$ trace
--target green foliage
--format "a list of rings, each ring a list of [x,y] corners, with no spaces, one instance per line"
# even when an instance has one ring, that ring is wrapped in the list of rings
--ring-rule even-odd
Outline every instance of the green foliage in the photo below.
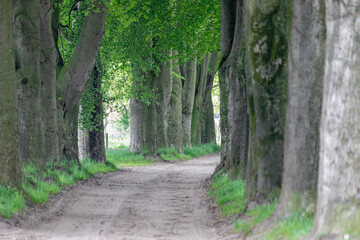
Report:
[[[21,210],[26,208],[26,205],[24,197],[22,193],[17,191],[13,188],[9,187],[5,187],[0,185],[0,215],[1,215],[7,218],[11,218],[13,214],[18,213],[20,209]]]
[[[254,208],[250,209],[246,212],[246,217],[247,218],[243,217],[245,219],[235,221],[234,226],[234,231],[241,231],[245,233],[245,234],[249,234],[251,231],[251,229],[261,222],[270,217],[273,213],[277,204],[277,201],[275,201],[270,203],[262,205],[258,205]]]
[[[216,174],[213,181],[211,185],[211,189],[209,193],[210,196],[214,197],[215,201],[219,206],[221,210],[222,215],[228,217],[234,216],[239,214],[243,212],[245,208],[247,201],[244,197],[245,189],[245,181],[240,179],[233,180],[229,180],[228,175],[226,174]]]
[[[309,234],[312,227],[313,221],[313,216],[296,212],[298,213],[294,213],[291,217],[281,219],[279,223],[274,228],[273,227],[269,233],[265,234],[264,239],[267,240],[273,240],[282,239],[293,240],[300,239],[305,236]]]

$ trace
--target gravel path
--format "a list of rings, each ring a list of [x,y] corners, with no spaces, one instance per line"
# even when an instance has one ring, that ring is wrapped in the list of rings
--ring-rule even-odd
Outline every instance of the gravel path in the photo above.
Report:
[[[150,166],[129,168],[114,173],[102,175],[90,181],[79,184],[73,188],[65,191],[49,202],[47,207],[30,212],[24,219],[12,220],[11,225],[0,221],[0,239],[100,239],[142,240],[155,239],[161,240],[174,239],[214,240],[219,239],[236,239],[236,237],[228,233],[230,227],[216,218],[215,214],[209,210],[209,201],[206,197],[205,181],[210,177],[219,161],[219,154],[190,160],[171,163],[162,163]]]

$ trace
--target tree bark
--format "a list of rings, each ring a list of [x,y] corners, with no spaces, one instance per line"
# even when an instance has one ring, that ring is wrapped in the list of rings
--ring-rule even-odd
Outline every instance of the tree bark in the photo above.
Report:
[[[191,143],[197,145],[201,144],[201,119],[203,107],[203,103],[204,103],[207,78],[209,63],[211,54],[209,53],[208,52],[197,67],[197,75],[195,87],[195,92],[192,112],[191,123]]]
[[[186,63],[185,78],[182,95],[182,118],[183,140],[183,146],[191,146],[191,123],[193,108],[195,92],[196,80],[196,67],[197,59],[193,59],[195,60]]]
[[[86,158],[90,158],[89,139],[89,129],[86,128],[80,123],[78,127],[78,144],[79,156],[79,160],[82,161],[86,159]],[[79,111],[79,121],[82,111],[82,107],[80,104]]]
[[[94,1],[95,9],[90,12],[88,16],[85,17],[78,41],[73,54],[67,65],[63,67],[58,77],[57,88],[58,105],[60,129],[61,133],[59,136],[60,148],[62,151],[64,157],[70,159],[78,159],[77,138],[77,132],[78,124],[77,119],[78,115],[79,101],[87,83],[92,71],[101,39],[103,34],[108,10],[104,4],[99,0]]]
[[[20,126],[20,150],[22,162],[32,161],[32,162],[40,165],[45,163],[45,143],[44,128],[42,124],[40,94],[40,52],[41,48],[40,41],[40,2],[34,0],[24,1],[14,0],[14,31],[16,47],[15,60],[16,74],[18,83]]]
[[[0,8],[0,71],[0,134],[0,184],[11,184],[14,186],[18,186],[21,181],[20,145],[19,122],[19,117],[16,86],[15,69],[15,65],[13,49],[13,34],[12,30],[13,8],[12,1],[0,1]]]
[[[41,93],[41,111],[42,121],[44,125],[45,143],[44,156],[45,160],[49,160],[56,161],[60,159],[59,148],[58,125],[57,113],[56,94],[56,77],[57,53],[53,34],[52,25],[53,10],[52,1],[48,0],[40,1],[40,45],[41,49],[40,56],[40,71]]]
[[[137,98],[132,98],[130,102],[130,151],[135,152],[142,152],[154,155],[158,153],[158,144],[156,107],[156,103],[153,101],[146,103],[141,100],[141,96],[142,92],[138,88]],[[152,71],[147,71],[145,74],[142,70],[137,70],[134,74],[139,80],[134,81],[133,84],[139,84],[139,81],[148,89],[152,90],[155,89],[156,82],[155,75]]]
[[[221,162],[217,169],[229,170],[231,179],[239,177],[245,178],[248,148],[248,122],[246,84],[244,66],[245,62],[244,60],[245,48],[240,52],[241,47],[244,43],[243,28],[243,1],[225,1],[221,1],[222,13],[221,59],[219,69],[220,97],[221,111],[220,109],[221,133],[221,142],[222,146],[221,155]]]
[[[177,149],[181,153],[183,152],[182,127],[182,81],[181,77],[180,68],[178,64],[178,60],[173,60],[173,65],[172,69],[175,74],[172,78],[172,88],[170,100],[168,107],[166,118],[167,124],[167,135],[168,143],[169,147]],[[176,51],[174,51],[174,55],[178,55]]]
[[[92,110],[92,115],[91,122],[96,125],[96,128],[91,129],[89,132],[89,144],[90,158],[95,160],[101,163],[106,163],[105,141],[104,136],[103,101],[102,88],[101,90],[102,82],[102,69],[100,59],[100,57],[98,57],[97,63],[94,67],[94,78],[92,82],[92,87],[94,90],[95,107],[93,111]]]
[[[319,153],[319,134],[322,96],[322,87],[325,51],[325,6],[324,1],[320,0],[314,1],[294,1],[292,5],[293,15],[291,33],[291,38],[289,46],[289,85],[288,94],[289,98],[287,112],[285,131],[284,156],[284,170],[280,200],[277,206],[277,212],[281,215],[289,215],[295,211],[304,210],[315,212],[318,171]]]
[[[323,104],[321,119],[320,138],[320,159],[318,185],[318,196],[315,221],[313,226],[312,237],[316,239],[343,239],[345,234],[354,234],[360,237],[360,189],[359,185],[360,179],[360,127],[359,123],[360,115],[360,110],[358,102],[360,98],[360,73],[359,69],[360,61],[360,18],[359,14],[360,2],[353,0],[338,1],[326,0],[326,50]]]
[[[258,201],[263,198],[275,197],[281,186],[283,159],[284,130],[287,99],[287,58],[288,30],[290,21],[289,6],[289,1],[264,0],[254,3],[249,0],[246,4],[247,9],[245,11],[249,16],[249,21],[246,25],[248,34],[247,39],[249,69],[250,73],[248,76],[249,96],[248,96],[250,119],[249,157],[248,159],[246,195],[249,199],[249,204],[255,197]]]
[[[201,143],[216,143],[215,123],[214,118],[214,112],[212,98],[212,92],[213,84],[217,66],[219,54],[219,52],[214,52],[211,56],[209,65],[209,69],[207,73],[207,78],[205,91],[204,96],[204,105],[202,110],[201,123]]]
[[[157,118],[157,122],[158,148],[168,148],[168,142],[166,132],[166,113],[168,105],[170,101],[172,89],[172,70],[171,61],[166,61],[160,65],[160,72],[157,78],[157,82],[158,102],[156,105]]]

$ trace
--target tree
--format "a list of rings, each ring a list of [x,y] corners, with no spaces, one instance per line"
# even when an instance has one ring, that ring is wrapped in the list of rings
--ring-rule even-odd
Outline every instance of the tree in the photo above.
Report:
[[[221,163],[216,170],[230,170],[230,177],[235,178],[239,176],[244,179],[246,170],[248,147],[248,134],[249,130],[248,126],[247,89],[246,77],[244,69],[245,65],[244,57],[245,53],[245,47],[241,52],[241,47],[244,42],[243,19],[243,1],[239,0],[237,1],[221,0],[222,15],[221,42],[221,56],[219,70],[220,100],[221,142],[222,149],[221,152]]]
[[[318,196],[315,221],[313,226],[312,237],[318,239],[340,239],[347,233],[360,235],[359,227],[360,223],[360,209],[359,205],[360,195],[359,183],[360,179],[360,128],[359,124],[360,110],[358,103],[360,96],[360,76],[358,67],[360,63],[360,43],[359,39],[360,21],[358,10],[360,5],[358,1],[349,0],[340,2],[328,0],[326,4],[326,55],[325,64],[323,105],[321,117],[320,140],[320,158],[318,188]]]
[[[246,187],[246,194],[250,202],[256,198],[268,198],[276,195],[281,186],[283,159],[284,130],[287,100],[287,52],[288,34],[291,20],[289,12],[290,1],[264,0],[254,3],[249,2],[244,5],[248,8],[245,11],[249,16],[246,24],[248,36],[246,45],[248,50],[247,60],[249,64],[247,79],[248,77],[248,103],[250,123],[249,153],[247,166]]]
[[[84,19],[79,36],[74,51],[69,60],[59,73],[57,80],[57,96],[59,100],[58,103],[58,110],[60,133],[60,149],[64,157],[70,159],[78,159],[77,136],[79,101],[92,71],[97,54],[101,39],[103,34],[108,10],[104,2],[99,0],[93,2],[94,7]]]
[[[0,92],[0,144],[0,184],[12,184],[17,186],[21,180],[20,150],[19,117],[16,86],[15,69],[15,64],[13,50],[13,39],[12,22],[13,6],[11,1],[2,1],[0,4],[0,46]]]
[[[320,121],[322,97],[322,89],[325,49],[324,47],[325,39],[325,5],[323,0],[318,1],[294,1],[292,4],[292,19],[291,38],[289,44],[289,87],[288,92],[289,100],[288,102],[284,141],[284,170],[280,200],[277,208],[277,212],[282,215],[288,215],[295,211],[302,209],[309,211],[315,211],[318,171],[319,153]]]

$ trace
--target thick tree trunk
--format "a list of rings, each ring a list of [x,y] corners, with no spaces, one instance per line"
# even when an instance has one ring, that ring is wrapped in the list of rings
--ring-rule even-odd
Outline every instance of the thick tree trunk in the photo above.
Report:
[[[166,111],[170,100],[172,88],[172,70],[171,61],[166,61],[160,65],[160,72],[157,78],[158,103],[156,105],[157,121],[158,148],[168,148],[168,143],[166,133]]]
[[[153,155],[157,154],[158,150],[158,144],[156,106],[156,102],[144,103],[140,99],[134,98],[130,102],[130,151],[135,152],[141,152],[148,153]],[[143,85],[148,89],[155,89],[156,80],[153,72],[142,73],[142,71],[138,71],[134,74],[140,79],[142,85]],[[140,97],[142,93],[140,91],[137,95]],[[138,84],[138,82],[134,80],[133,84]]]
[[[172,69],[175,74],[172,78],[172,88],[170,101],[167,110],[166,118],[167,124],[167,138],[169,147],[177,149],[179,152],[183,152],[182,129],[182,79],[180,78],[181,74],[179,65],[177,60],[173,60],[173,65]],[[178,54],[174,51],[174,55]]]
[[[244,41],[243,36],[243,1],[225,1],[221,1],[222,15],[221,59],[219,70],[220,93],[221,107],[220,115],[221,119],[221,141],[222,145],[221,160],[218,170],[222,169],[229,170],[230,177],[234,178],[238,177],[245,178],[246,167],[248,148],[248,120],[246,92],[247,90],[245,77],[244,64],[245,47],[242,52],[240,50]]]
[[[106,21],[107,11],[105,4],[101,4],[100,0],[94,2],[95,6],[95,10],[91,11],[88,16],[85,17],[81,32],[74,53],[68,63],[61,71],[58,77],[58,91],[57,96],[59,100],[58,103],[60,131],[59,138],[60,148],[62,151],[64,157],[70,159],[78,159],[77,138],[77,132],[78,124],[77,119],[78,115],[79,101],[91,74],[94,64]]]
[[[255,3],[251,0],[247,0],[245,7],[248,8],[244,11],[249,15],[249,21],[246,25],[248,34],[247,39],[249,69],[250,73],[248,77],[249,93],[250,132],[248,165],[246,181],[247,181],[246,194],[250,199],[249,202],[256,197],[267,198],[274,193],[278,192],[281,185],[282,176],[284,132],[287,97],[287,60],[288,28],[290,20],[289,5],[288,1],[263,0]]]
[[[203,107],[205,96],[205,92],[206,88],[208,71],[209,63],[211,55],[210,53],[207,53],[205,57],[197,67],[197,75],[195,87],[195,93],[192,113],[191,126],[191,143],[197,145],[201,144],[201,119]]]
[[[204,101],[201,116],[201,143],[216,143],[215,123],[214,118],[214,112],[212,98],[212,91],[214,79],[218,62],[219,52],[214,52],[211,56],[208,70],[206,80],[206,86],[204,96]]]
[[[317,239],[343,239],[345,234],[355,234],[360,237],[360,189],[359,185],[360,179],[360,109],[359,105],[360,93],[360,73],[359,69],[360,61],[360,17],[359,13],[360,2],[356,0],[335,1],[326,0],[326,54],[324,90],[320,134],[320,158],[318,188],[318,196],[315,221],[313,227],[312,236]]]
[[[16,71],[19,84],[18,88],[19,98],[20,130],[20,144],[21,160],[24,162],[31,161],[37,164],[45,164],[44,148],[45,144],[44,133],[44,128],[42,123],[40,95],[40,54],[41,50],[40,39],[40,5],[39,1],[32,0],[26,1],[15,0],[14,3],[14,12],[15,16],[14,23],[14,27],[16,48],[15,63]]]
[[[191,61],[186,64],[185,75],[185,80],[183,88],[182,97],[182,119],[183,139],[183,146],[191,146],[191,123],[193,108],[195,92],[196,80],[196,67],[197,61],[196,59],[192,61]]]
[[[95,106],[92,112],[91,122],[96,125],[96,128],[91,129],[89,132],[89,153],[90,158],[95,160],[101,163],[106,163],[105,142],[104,136],[103,105],[103,99],[101,85],[102,87],[102,69],[100,60],[98,60],[94,68],[94,78],[92,82],[92,87],[94,91]]]
[[[15,72],[15,65],[13,49],[13,36],[12,28],[13,10],[12,1],[1,1],[0,6],[0,63],[0,141],[0,184],[11,184],[16,187],[21,181],[20,147],[19,118]]]
[[[45,160],[59,160],[60,156],[59,151],[58,124],[56,98],[56,76],[57,56],[55,43],[52,28],[52,22],[53,10],[52,1],[48,0],[40,1],[41,5],[40,12],[40,44],[41,48],[40,59],[40,70],[41,92],[41,113],[42,119],[45,129],[45,150]]]
[[[284,170],[280,200],[277,208],[277,212],[282,215],[289,215],[293,212],[301,209],[305,209],[309,211],[315,211],[318,172],[319,152],[319,134],[322,96],[322,87],[325,51],[324,45],[325,41],[325,6],[324,1],[320,0],[312,1],[294,1],[292,5],[293,13],[291,36],[289,47],[289,88],[288,93],[289,99],[286,118],[284,152]]]

